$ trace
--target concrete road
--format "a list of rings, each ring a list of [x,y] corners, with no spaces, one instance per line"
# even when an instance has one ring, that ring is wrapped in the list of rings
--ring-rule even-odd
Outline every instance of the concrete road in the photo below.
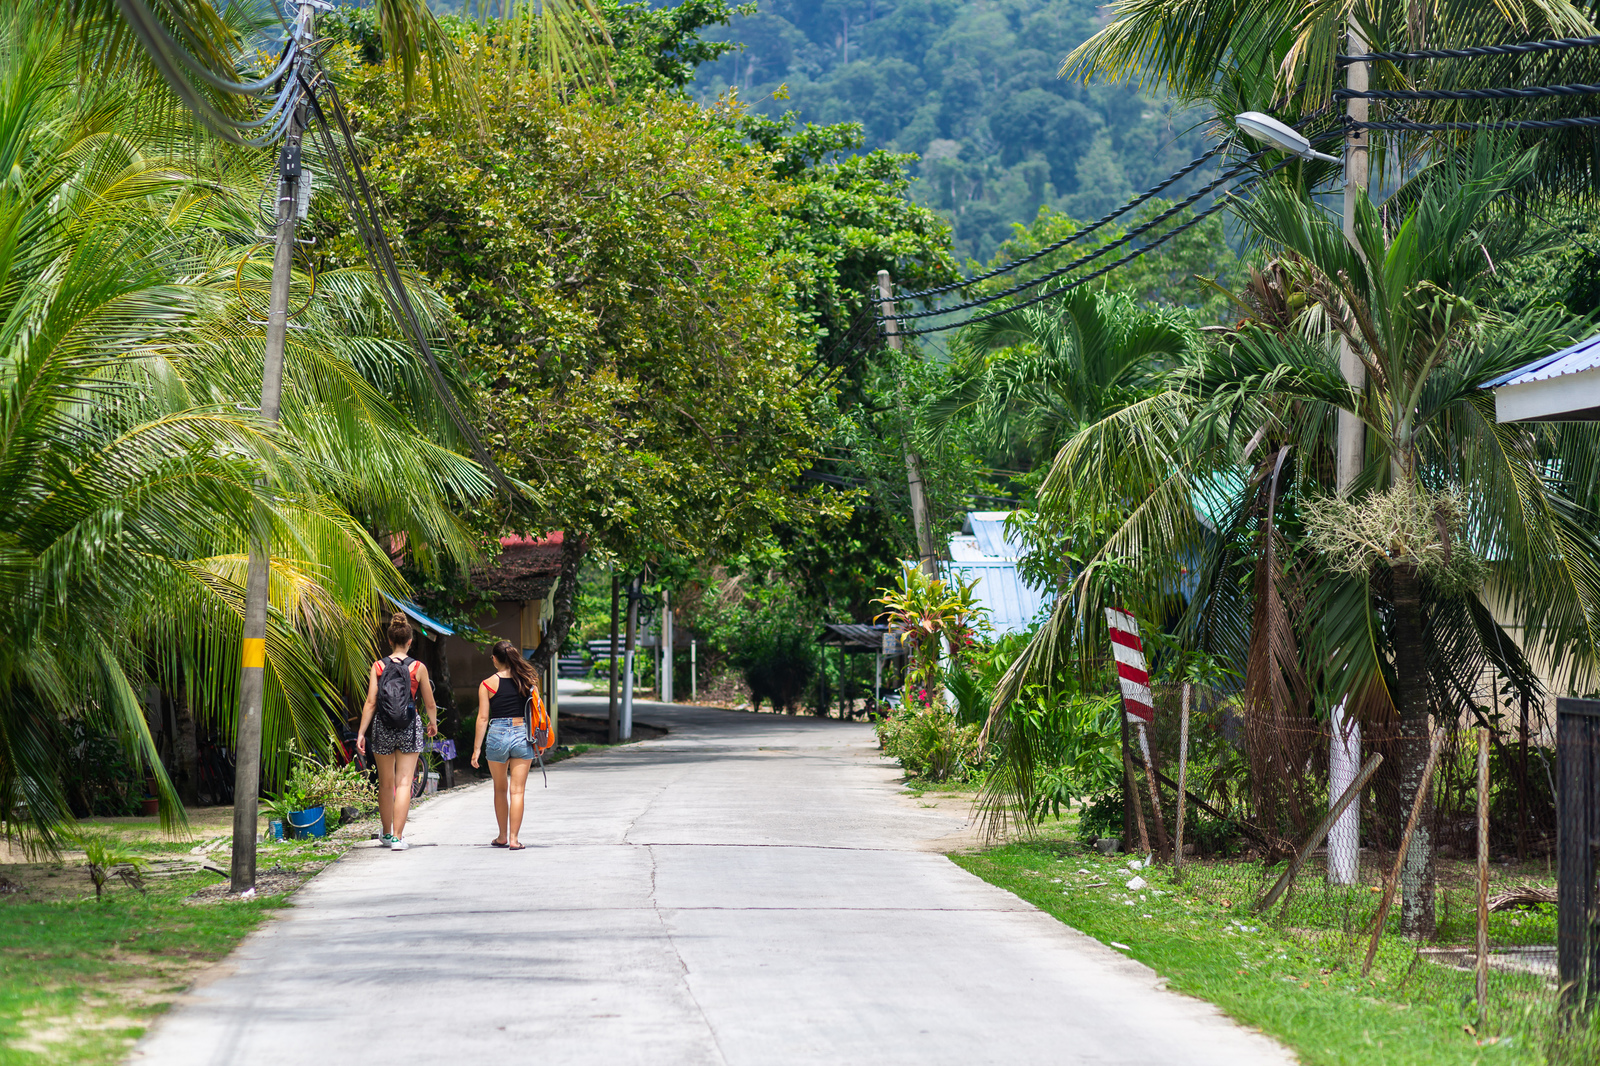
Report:
[[[1154,1064],[1278,1066],[1294,1059],[1273,1041],[1235,1025],[1204,1003],[1163,990],[1156,974],[961,870],[928,844],[962,830],[961,821],[907,799],[864,724],[641,704],[637,717],[670,727],[667,737],[581,757],[551,768],[549,788],[531,790],[524,853],[489,848],[495,829],[487,785],[449,793],[422,807],[411,827],[415,849],[400,854],[361,845],[302,889],[295,906],[240,947],[219,975],[187,995],[133,1052],[133,1061],[188,1066],[273,1066],[531,1061],[546,1064],[873,1064]],[[592,714],[601,703],[571,700],[562,709]]]

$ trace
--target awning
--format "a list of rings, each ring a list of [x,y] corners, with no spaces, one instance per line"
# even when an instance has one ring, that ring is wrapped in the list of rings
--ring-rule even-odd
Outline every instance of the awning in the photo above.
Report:
[[[450,636],[455,635],[455,630],[425,615],[418,606],[411,602],[406,600],[383,594],[381,595],[420,626],[428,636]]]
[[[1600,421],[1600,333],[1485,383],[1483,387],[1495,390],[1496,422],[1541,421]]]
[[[839,647],[850,653],[870,653],[885,654],[884,639],[888,631],[886,626],[824,623],[825,633],[819,641],[822,646]],[[899,654],[891,651],[886,654]]]

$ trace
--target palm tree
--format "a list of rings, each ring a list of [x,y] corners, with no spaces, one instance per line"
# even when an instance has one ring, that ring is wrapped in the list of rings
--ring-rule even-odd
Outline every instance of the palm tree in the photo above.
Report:
[[[1431,174],[1391,232],[1369,200],[1359,199],[1354,244],[1343,239],[1336,220],[1297,191],[1272,187],[1239,209],[1247,224],[1279,254],[1299,288],[1366,366],[1369,385],[1354,390],[1343,380],[1326,333],[1308,337],[1248,324],[1198,362],[1189,385],[1206,406],[1200,421],[1216,426],[1242,403],[1260,404],[1263,416],[1311,421],[1330,409],[1352,411],[1367,427],[1368,463],[1348,499],[1307,499],[1311,538],[1333,571],[1350,575],[1365,595],[1334,597],[1335,581],[1307,607],[1320,613],[1314,661],[1333,679],[1327,698],[1380,697],[1395,707],[1401,723],[1400,776],[1403,795],[1417,792],[1430,743],[1426,601],[1476,596],[1483,559],[1492,559],[1495,581],[1526,610],[1531,629],[1557,662],[1592,664],[1600,647],[1593,627],[1600,614],[1600,546],[1544,467],[1552,457],[1537,430],[1497,424],[1482,382],[1570,342],[1575,325],[1563,311],[1541,308],[1509,320],[1494,313],[1487,300],[1493,266],[1535,251],[1519,222],[1495,204],[1507,189],[1526,179],[1535,161],[1528,154],[1503,164],[1483,141],[1470,159]],[[1432,847],[1423,825],[1403,866],[1402,928],[1410,935],[1432,934]],[[1379,634],[1386,631],[1393,683],[1385,676]],[[1380,570],[1390,586],[1379,594]],[[1378,618],[1381,594],[1388,618]]]
[[[147,677],[185,695],[197,712],[224,726],[235,704],[245,548],[252,535],[269,542],[276,557],[267,650],[267,738],[323,746],[330,740],[329,705],[338,705],[364,674],[381,594],[404,595],[405,584],[371,530],[404,534],[414,553],[471,555],[457,514],[489,494],[483,473],[452,451],[430,386],[391,326],[379,317],[371,280],[359,271],[331,271],[312,294],[309,273],[298,279],[304,306],[288,360],[283,425],[269,431],[250,412],[259,388],[261,348],[249,291],[263,268],[252,256],[255,206],[270,161],[188,141],[184,115],[127,75],[73,85],[81,53],[61,24],[13,9],[0,15],[0,160],[12,177],[0,191],[0,667],[0,817],[10,821],[19,801],[47,846],[70,815],[60,787],[61,723],[74,716],[112,734],[160,780],[167,818],[178,814],[134,691]],[[438,298],[419,291],[419,304],[442,313]]]
[[[991,727],[1004,734],[1003,706],[1026,682],[1045,680],[1064,665],[1089,659],[1103,644],[1097,609],[1116,595],[1150,618],[1163,616],[1179,567],[1203,559],[1185,623],[1186,639],[1244,673],[1249,714],[1266,718],[1348,700],[1358,715],[1399,715],[1402,795],[1415,792],[1426,751],[1428,703],[1473,663],[1494,662],[1512,676],[1528,677],[1519,652],[1494,621],[1476,586],[1475,558],[1527,618],[1529,640],[1576,676],[1600,658],[1600,545],[1582,507],[1595,442],[1588,427],[1548,429],[1498,424],[1480,383],[1569,341],[1576,323],[1557,310],[1539,309],[1509,320],[1492,309],[1491,268],[1532,250],[1522,228],[1497,200],[1534,165],[1526,156],[1500,163],[1485,144],[1466,162],[1436,169],[1389,219],[1362,199],[1354,247],[1342,238],[1338,221],[1292,185],[1271,187],[1240,209],[1246,223],[1279,257],[1257,283],[1248,321],[1172,375],[1169,388],[1083,428],[1062,448],[1041,491],[1040,509],[1062,515],[1117,514],[1049,621],[997,691]],[[1355,412],[1368,428],[1368,463],[1347,502],[1330,497],[1333,412]],[[1432,925],[1431,844],[1423,835],[1407,859],[1401,925],[1411,934],[1426,933]],[[1344,336],[1367,364],[1368,386],[1352,391],[1339,372],[1334,337]],[[1384,530],[1380,556],[1345,529]],[[1110,565],[1136,560],[1148,578],[1132,585]],[[1289,537],[1302,543],[1299,578],[1285,559]],[[1299,615],[1289,609],[1289,582],[1308,600]]]
[[[970,424],[991,447],[1021,446],[1035,462],[1054,454],[1078,427],[1098,420],[1152,390],[1156,374],[1177,360],[1189,343],[1189,334],[1173,314],[1140,309],[1128,295],[1077,289],[1051,301],[1012,311],[966,328],[957,339],[949,389],[930,412],[944,432],[957,424]]]

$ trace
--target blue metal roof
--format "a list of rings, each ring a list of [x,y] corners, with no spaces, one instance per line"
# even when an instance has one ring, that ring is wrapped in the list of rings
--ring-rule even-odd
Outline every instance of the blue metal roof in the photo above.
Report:
[[[1484,383],[1481,387],[1492,388],[1535,381],[1547,380],[1584,371],[1600,368],[1600,333],[1515,370]]]
[[[959,576],[966,580],[976,580],[974,591],[977,600],[989,613],[989,620],[996,634],[1019,632],[1032,625],[1053,600],[1053,596],[1042,589],[1032,588],[1023,582],[1014,561],[997,559],[980,561],[954,561],[942,563],[946,577]]]

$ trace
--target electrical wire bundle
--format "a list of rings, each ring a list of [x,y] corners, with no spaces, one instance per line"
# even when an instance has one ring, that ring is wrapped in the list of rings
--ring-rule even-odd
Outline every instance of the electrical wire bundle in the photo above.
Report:
[[[1542,99],[1600,94],[1600,84],[1577,83],[1553,85],[1462,89],[1363,90],[1335,89],[1332,94],[1334,100],[1363,99],[1395,103],[1414,101],[1496,101]],[[1401,52],[1377,52],[1336,56],[1337,64],[1345,67],[1359,63],[1397,63],[1421,60],[1444,60],[1541,54],[1600,45],[1600,35],[1449,49],[1429,49]],[[1399,119],[1376,121],[1345,120],[1346,129],[1406,132],[1425,132],[1543,130],[1600,126],[1600,116],[1562,116],[1545,119],[1520,119],[1442,122],[1416,122]]]
[[[901,313],[896,308],[873,319],[903,337],[944,332],[1002,316],[1082,286],[1149,252],[1225,207],[1228,198],[1297,160],[1292,156],[1258,173],[1247,176],[1212,205],[1105,266],[1055,287],[1046,286],[1112,251],[1134,241],[1242,174],[1266,154],[1266,149],[1252,154],[1182,201],[1111,242],[1037,278],[953,306]],[[1550,118],[1424,123],[1399,120],[1357,121],[1342,115],[1332,129],[1319,132],[1310,137],[1313,145],[1361,130],[1428,132],[1492,130],[1540,130],[1600,126],[1600,116],[1566,116]],[[1009,273],[1086,237],[1144,203],[1230,146],[1227,140],[1103,218],[1039,250],[966,280],[895,295],[889,305],[960,289]],[[1600,93],[1600,84],[1579,84],[1470,89],[1368,90],[1335,89],[1334,100],[1358,98],[1389,102],[1544,99]],[[1600,45],[1600,35],[1462,48],[1338,55],[1335,60],[1342,66],[1364,63],[1527,55]],[[977,309],[1037,287],[1047,287],[1039,294],[994,310],[944,324],[906,329],[905,322]]]
[[[301,115],[300,127],[318,134],[323,167],[348,207],[385,304],[406,339],[421,357],[432,387],[451,422],[479,463],[509,495],[516,489],[492,457],[464,412],[440,365],[408,289],[363,168],[349,121],[331,79],[316,54],[302,49],[292,32],[286,33],[279,62],[270,73],[251,83],[223,78],[195,57],[163,26],[143,0],[115,0],[126,21],[175,92],[203,123],[232,144],[265,148],[283,137],[294,117]],[[271,102],[264,115],[249,121],[233,118],[211,103],[189,78],[193,77],[223,93],[262,99],[271,90]],[[266,133],[247,139],[244,132],[266,127]],[[332,10],[327,0],[314,0],[314,6]]]
[[[1217,190],[1242,178],[1228,193],[1232,194],[1300,160],[1292,156],[1260,172],[1247,174],[1271,149],[1264,149],[1249,154],[1183,200],[1117,238],[1045,274],[955,306],[877,316],[876,323],[895,322],[899,335],[912,336],[948,331],[1001,316],[1080,287],[1149,252],[1200,223],[1227,205],[1225,197],[1110,263],[1066,283],[1048,288],[1051,283],[1106,255],[1137,240]],[[1226,150],[1233,142],[1227,139],[1202,156],[1097,221],[1041,249],[964,282],[894,296],[896,302],[960,288],[1010,272],[1089,235],[1140,206],[1206,161]],[[1046,290],[1025,300],[951,323],[908,329],[902,323],[919,319],[948,315],[983,307],[1041,286]],[[1313,144],[1341,137],[1340,129],[1324,129],[1312,136]]]

